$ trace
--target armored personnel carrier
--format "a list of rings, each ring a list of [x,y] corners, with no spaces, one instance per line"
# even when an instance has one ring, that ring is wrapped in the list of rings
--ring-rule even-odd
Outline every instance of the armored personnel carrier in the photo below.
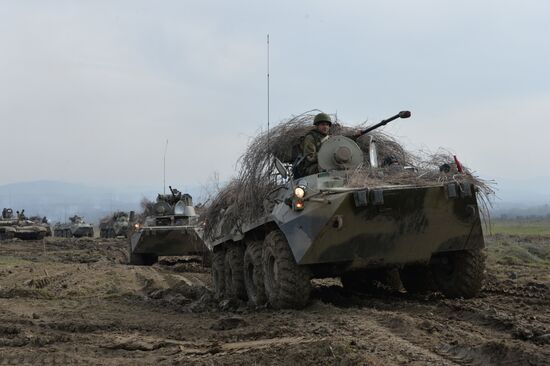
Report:
[[[474,297],[480,289],[484,270],[483,239],[475,179],[465,172],[458,160],[443,164],[436,172],[422,171],[417,167],[400,164],[389,156],[378,157],[377,142],[369,132],[397,118],[408,118],[411,112],[402,112],[362,132],[367,141],[362,149],[354,139],[340,135],[328,136],[321,144],[317,154],[319,172],[299,177],[294,166],[273,159],[279,178],[273,178],[269,170],[256,185],[258,202],[263,202],[263,211],[253,217],[241,215],[237,212],[253,205],[240,202],[243,184],[235,189],[235,199],[227,200],[226,208],[214,200],[215,214],[222,217],[211,224],[207,237],[213,249],[212,267],[213,285],[217,298],[239,298],[257,305],[267,303],[276,308],[300,308],[306,305],[310,296],[312,278],[339,277],[344,287],[352,291],[370,291],[375,281],[381,280],[384,273],[398,270],[404,287],[408,292],[439,291],[449,297]],[[257,148],[262,145],[256,141],[250,145]],[[272,141],[276,141],[276,130],[271,136]],[[247,183],[251,193],[256,189]],[[379,144],[378,148],[381,152],[385,146]],[[264,198],[265,186],[269,188]]]
[[[4,208],[2,212],[2,218],[0,221],[0,239],[5,239],[16,238],[24,240],[39,240],[44,238],[48,232],[48,226],[41,223],[36,223],[25,216],[24,211],[18,212],[14,215],[12,208]]]
[[[85,222],[83,218],[77,215],[75,215],[69,218],[70,221],[66,223],[57,223],[54,227],[54,236],[59,237],[64,237],[69,238],[74,237],[78,238],[83,237],[93,237],[94,233],[93,225]]]
[[[15,230],[16,220],[13,215],[13,210],[10,208],[4,208],[2,212],[2,216],[0,220],[0,240],[4,240],[11,239],[15,237]]]
[[[100,238],[114,238],[122,236],[128,238],[129,222],[129,216],[127,212],[118,211],[112,215],[101,220],[99,227],[100,231]]]
[[[135,265],[151,265],[157,262],[159,256],[205,255],[210,251],[202,239],[201,230],[198,221],[199,217],[196,213],[193,205],[192,198],[189,194],[183,194],[177,190],[170,187],[171,194],[159,194],[155,203],[151,208],[151,212],[145,212],[142,220],[136,220],[132,212],[130,217],[131,225],[131,230],[129,248],[129,263]]]

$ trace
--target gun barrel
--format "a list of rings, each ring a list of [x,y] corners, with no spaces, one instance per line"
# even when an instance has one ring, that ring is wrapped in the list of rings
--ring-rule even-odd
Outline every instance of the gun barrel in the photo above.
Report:
[[[402,111],[397,114],[387,119],[383,120],[375,125],[368,128],[362,131],[362,135],[383,126],[392,121],[399,118],[408,118],[412,115],[410,111]]]

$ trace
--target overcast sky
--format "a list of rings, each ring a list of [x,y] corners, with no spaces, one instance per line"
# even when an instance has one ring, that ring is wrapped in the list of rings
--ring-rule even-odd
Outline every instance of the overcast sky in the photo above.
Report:
[[[0,1],[0,147],[3,151],[0,169],[0,184],[43,179],[109,185],[162,185],[162,160],[165,142],[168,138],[167,182],[179,186],[202,184],[217,171],[223,181],[233,174],[236,161],[250,137],[266,125],[266,33],[271,35],[271,123],[313,108],[337,114],[340,119],[353,123],[376,122],[403,109],[411,109],[414,118],[395,122],[384,131],[398,135],[410,148],[448,148],[483,177],[511,179],[520,175],[529,179],[549,175],[550,89],[550,2],[540,1],[236,1]]]

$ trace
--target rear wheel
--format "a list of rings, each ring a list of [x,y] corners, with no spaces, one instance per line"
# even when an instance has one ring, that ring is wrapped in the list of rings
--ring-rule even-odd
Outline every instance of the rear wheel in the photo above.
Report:
[[[244,249],[239,245],[232,245],[226,250],[224,267],[225,275],[225,283],[226,297],[233,299],[237,299],[246,300],[246,294],[243,271],[244,267],[243,263],[244,257]]]
[[[450,298],[455,298],[460,297],[467,298],[471,298],[477,295],[481,289],[485,264],[485,256],[479,248],[475,250],[463,250],[439,254],[433,258],[431,267],[435,282],[439,290],[446,296]]]
[[[406,266],[400,271],[401,280],[403,285],[407,292],[412,293],[424,293],[432,291],[436,288],[430,267],[426,265],[412,265]]]
[[[244,282],[247,295],[250,303],[254,305],[262,305],[266,303],[267,297],[265,292],[262,259],[262,242],[250,242],[247,246],[244,255]]]
[[[212,278],[215,296],[219,300],[223,299],[225,295],[225,272],[224,268],[225,258],[225,251],[218,249],[213,252],[212,257],[212,268],[211,266],[212,273]]]
[[[279,230],[274,230],[267,235],[264,242],[262,254],[262,263],[264,275],[264,285],[269,303],[275,308],[303,308],[307,303],[309,299],[311,291],[310,274],[307,268],[297,265],[284,234]]]

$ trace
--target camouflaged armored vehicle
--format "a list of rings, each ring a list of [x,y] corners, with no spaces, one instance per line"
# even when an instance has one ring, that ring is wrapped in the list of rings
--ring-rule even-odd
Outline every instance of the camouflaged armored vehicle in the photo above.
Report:
[[[85,222],[83,218],[77,215],[75,215],[69,218],[70,221],[66,223],[57,223],[54,227],[54,236],[58,237],[62,237],[69,238],[74,237],[78,238],[83,237],[93,237],[94,233],[93,225]]]
[[[17,238],[23,240],[38,240],[42,239],[47,235],[49,226],[45,225],[41,223],[37,223],[25,217],[24,210],[16,212],[14,216],[12,208],[4,208],[2,212],[2,218],[0,221],[0,239],[4,239]]]
[[[210,251],[202,239],[199,217],[196,213],[193,205],[192,198],[189,194],[183,194],[170,186],[171,194],[159,194],[156,201],[140,221],[131,216],[131,231],[129,243],[129,264],[138,265],[151,265],[157,262],[159,256],[207,255]]]
[[[119,211],[112,215],[101,220],[99,227],[100,231],[100,238],[114,238],[122,236],[128,238],[129,222],[129,214],[125,212]]]
[[[413,166],[405,166],[386,157],[383,164],[378,164],[377,142],[371,136],[370,141],[359,146],[353,139],[343,136],[330,136],[323,142],[318,152],[319,173],[296,178],[292,176],[293,166],[274,159],[279,178],[271,178],[271,188],[263,198],[259,183],[257,201],[264,201],[263,214],[245,220],[234,213],[240,209],[247,209],[228,200],[229,205],[222,209],[213,202],[217,211],[223,213],[210,229],[208,240],[213,249],[212,268],[214,290],[218,298],[239,298],[257,305],[267,303],[276,308],[299,308],[306,305],[310,296],[312,278],[339,277],[344,287],[352,291],[368,291],[388,273],[399,271],[402,284],[408,292],[439,291],[449,297],[474,297],[480,289],[484,268],[484,258],[481,250],[484,246],[476,184],[463,170],[458,161],[445,163],[435,172],[424,172]],[[410,112],[401,113],[362,132],[367,133],[397,118],[409,118]],[[364,179],[354,182],[358,172],[364,172]],[[235,202],[243,188],[237,188]],[[276,141],[276,131],[271,134],[272,141]],[[426,179],[427,173],[432,174],[433,179]],[[257,147],[262,145],[254,142],[250,146]]]

